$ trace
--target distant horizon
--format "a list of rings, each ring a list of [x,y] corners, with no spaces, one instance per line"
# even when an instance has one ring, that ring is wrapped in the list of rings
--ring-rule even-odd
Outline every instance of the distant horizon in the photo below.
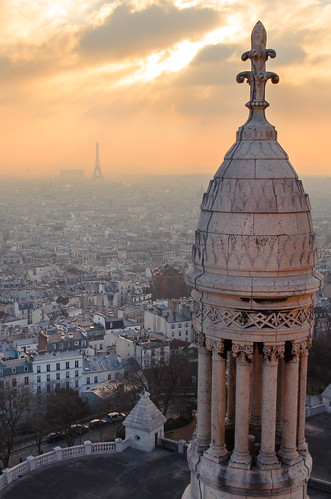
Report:
[[[250,49],[251,31],[259,18],[267,30],[267,47],[277,52],[276,58],[267,60],[267,70],[279,74],[279,85],[267,84],[267,118],[279,133],[279,142],[288,154],[299,175],[329,175],[329,125],[331,110],[331,94],[329,90],[331,49],[331,4],[325,0],[278,0],[272,7],[264,0],[257,0],[251,5],[235,0],[154,0],[115,0],[111,2],[62,0],[21,1],[18,9],[16,0],[1,0],[0,15],[1,42],[0,115],[1,134],[0,151],[0,177],[56,177],[58,168],[82,168],[87,176],[93,172],[98,141],[101,168],[106,178],[136,174],[208,174],[215,169],[234,142],[236,131],[246,121],[248,113],[245,104],[249,98],[249,86],[236,84],[236,74],[250,70],[250,62],[241,60],[241,54]]]

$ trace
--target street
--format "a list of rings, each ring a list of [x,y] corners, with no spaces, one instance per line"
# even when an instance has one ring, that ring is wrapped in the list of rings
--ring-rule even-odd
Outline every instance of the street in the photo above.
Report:
[[[109,423],[105,426],[91,430],[83,434],[77,436],[74,445],[79,445],[84,443],[84,441],[89,440],[92,442],[114,441],[116,437],[116,430],[121,424],[121,422],[116,422],[114,423]],[[38,456],[37,447],[34,439],[15,445],[14,452],[12,452],[9,464],[9,467],[13,467],[20,462],[25,460],[29,455]],[[42,445],[42,450],[44,454],[51,451],[56,447],[66,447],[67,445],[64,439],[54,443],[47,443],[45,435],[45,440]],[[88,422],[84,423],[88,425]]]

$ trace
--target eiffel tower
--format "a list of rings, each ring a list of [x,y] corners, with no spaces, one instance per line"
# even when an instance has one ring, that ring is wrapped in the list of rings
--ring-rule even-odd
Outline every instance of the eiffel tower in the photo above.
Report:
[[[103,178],[103,177],[100,166],[99,157],[99,146],[97,141],[96,146],[96,159],[94,171],[92,177],[93,180],[102,180]]]

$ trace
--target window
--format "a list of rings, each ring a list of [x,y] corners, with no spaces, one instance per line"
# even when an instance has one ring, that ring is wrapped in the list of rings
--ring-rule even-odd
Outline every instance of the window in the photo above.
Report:
[[[47,378],[46,381],[49,382],[50,380],[50,376],[51,375],[47,374]]]
[[[171,329],[175,329],[175,325],[173,324],[172,323]]]
[[[24,372],[28,372],[28,367],[26,366],[24,366]]]
[[[74,341],[74,346],[79,346],[79,341],[75,340],[77,341]]]
[[[41,367],[39,364],[37,367],[37,373],[40,373],[41,371]]]
[[[41,376],[37,376],[37,383],[40,383],[41,381]]]
[[[27,385],[29,384],[29,378],[27,375],[24,379],[24,384]]]
[[[12,374],[16,374],[16,369],[14,368],[12,368]]]
[[[56,373],[56,380],[60,380],[60,373]]]
[[[78,368],[79,366],[79,362],[77,359],[75,362],[75,368]]]
[[[181,322],[180,324],[179,322],[178,327],[181,328],[182,326]]]
[[[60,363],[56,363],[56,370],[60,370]]]
[[[181,336],[181,331],[180,332],[179,330],[178,335]]]
[[[79,375],[79,373],[77,369],[75,372],[75,377],[78,377]]]
[[[76,388],[80,385],[78,385],[78,380],[75,380],[75,386]]]
[[[59,343],[59,349],[63,349],[64,348],[64,344],[63,343]]]
[[[70,364],[68,360],[66,363],[66,369],[69,369],[70,368]]]
[[[81,342],[81,346],[84,347],[86,346],[86,340],[82,340]]]
[[[89,386],[90,382],[90,377],[87,377],[86,380],[86,384],[88,384]]]
[[[37,393],[40,393],[41,391],[41,386],[37,386]]]
[[[50,372],[50,364],[47,364],[46,367],[46,371],[49,372]]]
[[[66,378],[70,378],[70,374],[69,371],[66,371]]]
[[[98,376],[94,376],[94,383],[98,383]]]
[[[66,382],[66,389],[69,389],[70,385],[70,384],[67,380]]]
[[[108,380],[111,380],[112,379],[112,375],[110,374],[108,374]]]

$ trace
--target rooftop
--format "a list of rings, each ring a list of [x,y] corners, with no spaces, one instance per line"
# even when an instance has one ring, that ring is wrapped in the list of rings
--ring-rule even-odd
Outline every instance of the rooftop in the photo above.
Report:
[[[118,499],[131,499],[138,496],[147,499],[170,499],[180,499],[190,479],[189,471],[185,457],[160,449],[147,453],[132,449],[128,449],[121,453],[88,457],[70,460],[56,464],[25,476],[3,491],[2,499],[16,499],[21,496],[27,499],[44,499],[46,494],[48,499],[89,499],[93,498],[104,499],[111,497]]]

